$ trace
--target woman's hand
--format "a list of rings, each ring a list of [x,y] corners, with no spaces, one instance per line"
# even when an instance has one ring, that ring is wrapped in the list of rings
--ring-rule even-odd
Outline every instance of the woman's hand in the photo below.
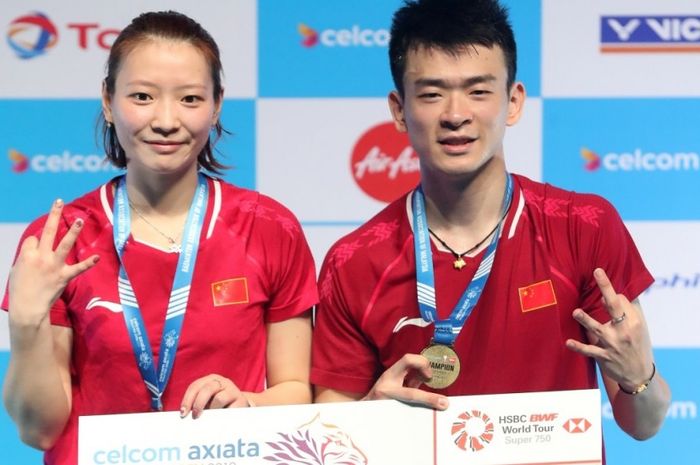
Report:
[[[183,419],[191,412],[194,419],[198,418],[202,413],[204,409],[211,408],[249,407],[252,406],[248,399],[232,380],[217,374],[211,374],[200,378],[191,383],[188,387],[181,402],[180,415]]]
[[[50,308],[63,291],[70,280],[95,265],[99,259],[99,255],[93,255],[78,263],[72,265],[66,264],[66,259],[74,245],[83,225],[83,219],[76,219],[54,250],[54,245],[64,204],[60,199],[53,203],[40,237],[29,236],[23,241],[17,258],[9,276],[9,304],[11,321],[38,325],[47,318]]]

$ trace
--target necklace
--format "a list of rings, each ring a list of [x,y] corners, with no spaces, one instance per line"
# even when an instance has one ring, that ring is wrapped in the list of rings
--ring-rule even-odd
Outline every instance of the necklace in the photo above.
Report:
[[[128,202],[131,208],[136,214],[140,218],[155,231],[167,240],[169,244],[168,250],[171,252],[180,253],[181,251],[181,245],[176,242],[176,238],[180,236],[173,237],[165,233],[147,219],[130,200]]]
[[[482,239],[472,247],[464,252],[459,253],[453,249],[433,231],[429,227],[428,229],[429,233],[442,245],[449,251],[452,253],[455,258],[452,266],[457,270],[461,270],[466,264],[463,257],[471,253],[484,243],[497,229],[507,214],[508,208],[506,211],[490,232]]]

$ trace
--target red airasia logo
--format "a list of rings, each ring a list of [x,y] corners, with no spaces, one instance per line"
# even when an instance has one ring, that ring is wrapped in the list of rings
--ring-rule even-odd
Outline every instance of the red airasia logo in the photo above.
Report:
[[[407,135],[396,130],[392,121],[372,127],[363,134],[353,148],[350,166],[355,182],[366,194],[375,199],[385,202],[391,202],[410,190],[416,187],[420,180],[419,160],[411,146]]]

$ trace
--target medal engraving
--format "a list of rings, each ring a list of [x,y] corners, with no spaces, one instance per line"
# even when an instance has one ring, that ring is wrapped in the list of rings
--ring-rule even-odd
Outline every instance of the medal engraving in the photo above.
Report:
[[[454,383],[458,376],[460,371],[460,361],[455,351],[450,346],[439,344],[434,344],[424,349],[420,354],[428,359],[433,375],[431,379],[424,383],[429,387],[435,389],[443,389]]]

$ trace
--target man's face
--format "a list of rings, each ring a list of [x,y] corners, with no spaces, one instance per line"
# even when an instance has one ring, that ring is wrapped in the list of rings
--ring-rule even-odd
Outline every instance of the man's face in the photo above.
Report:
[[[393,91],[388,98],[398,131],[408,131],[409,138],[421,161],[421,171],[423,175],[445,174],[449,176],[464,177],[474,173],[495,156],[502,157],[505,127],[518,121],[525,96],[522,84],[516,83],[507,89],[507,70],[502,50],[496,46],[492,48],[476,45],[466,47],[455,55],[440,50],[421,47],[408,52],[403,80],[404,86],[403,98]]]

